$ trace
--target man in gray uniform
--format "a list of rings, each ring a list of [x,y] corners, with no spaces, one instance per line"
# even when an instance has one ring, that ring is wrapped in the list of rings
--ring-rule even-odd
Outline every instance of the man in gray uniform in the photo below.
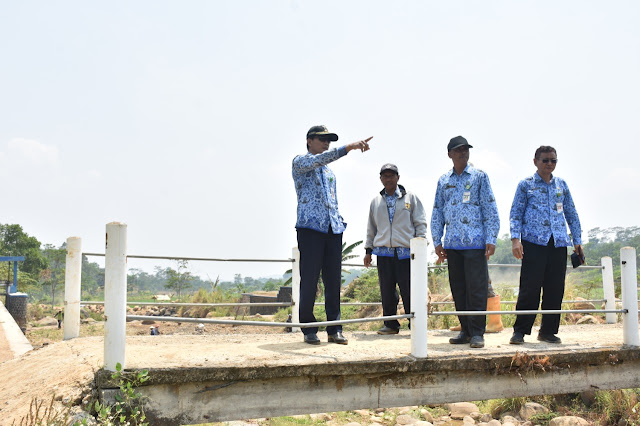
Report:
[[[384,316],[396,316],[399,299],[396,284],[400,290],[403,302],[405,313],[410,313],[410,240],[415,237],[426,237],[427,225],[425,211],[418,197],[411,193],[406,191],[402,185],[398,185],[399,175],[397,166],[389,163],[382,166],[380,173],[380,180],[385,188],[372,201],[370,207],[365,247],[366,253],[364,260],[364,266],[370,267],[372,254],[377,255],[378,271],[379,282]],[[384,321],[384,327],[378,330],[378,334],[395,334],[399,333],[400,323],[396,320]]]

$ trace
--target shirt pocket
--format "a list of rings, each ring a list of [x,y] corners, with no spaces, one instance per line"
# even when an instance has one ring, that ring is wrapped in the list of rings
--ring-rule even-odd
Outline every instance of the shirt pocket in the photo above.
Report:
[[[540,206],[542,203],[546,204],[545,196],[548,194],[542,192],[540,188],[533,188],[527,190],[527,203],[530,205]]]

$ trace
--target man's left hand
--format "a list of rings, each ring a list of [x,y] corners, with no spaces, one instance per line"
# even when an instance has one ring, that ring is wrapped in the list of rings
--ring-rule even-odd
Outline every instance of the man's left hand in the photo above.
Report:
[[[574,251],[579,255],[581,260],[581,264],[585,264],[586,260],[585,259],[584,252],[582,246],[583,245],[578,244],[574,246]]]
[[[489,260],[491,256],[495,253],[495,245],[491,244],[486,244],[486,248],[485,253],[486,259]]]

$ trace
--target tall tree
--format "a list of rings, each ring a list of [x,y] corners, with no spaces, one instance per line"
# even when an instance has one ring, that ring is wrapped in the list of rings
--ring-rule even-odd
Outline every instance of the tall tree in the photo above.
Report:
[[[25,260],[19,266],[21,271],[31,274],[36,277],[39,275],[40,271],[48,267],[47,259],[43,255],[40,250],[41,244],[36,238],[28,235],[19,224],[0,224],[0,255],[5,256],[24,256]]]
[[[48,260],[49,268],[42,270],[40,275],[41,279],[41,283],[45,286],[50,286],[51,294],[51,299],[52,311],[54,306],[56,290],[60,284],[64,287],[66,263],[66,248],[64,243],[60,248],[56,248],[52,245],[46,244],[42,252],[43,256]]]
[[[194,278],[188,270],[188,261],[184,260],[177,260],[177,269],[167,268],[165,269],[167,280],[165,287],[175,291],[178,299],[180,299],[182,291],[192,286],[192,282]]]

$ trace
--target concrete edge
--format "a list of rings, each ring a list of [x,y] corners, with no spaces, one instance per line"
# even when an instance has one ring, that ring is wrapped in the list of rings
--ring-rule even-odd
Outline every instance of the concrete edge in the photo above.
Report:
[[[400,360],[352,361],[340,363],[301,365],[292,364],[231,367],[148,368],[148,380],[141,386],[219,381],[237,381],[266,380],[275,378],[341,376],[359,375],[380,376],[410,373],[437,374],[443,371],[486,371],[495,374],[518,373],[522,375],[536,374],[574,367],[613,364],[636,361],[640,359],[640,349],[616,346],[604,348],[579,350],[571,349],[556,351],[541,351],[537,353],[520,353],[527,358],[525,365],[518,365],[515,354],[501,354],[476,356],[458,355],[426,359],[412,359],[408,357]],[[111,372],[99,369],[95,376],[98,387],[104,389],[117,387],[111,380]],[[133,375],[141,369],[127,369],[124,373]]]
[[[14,358],[18,357],[34,349],[17,324],[12,316],[8,311],[2,301],[0,301],[0,325],[4,332],[5,336],[14,355]]]

